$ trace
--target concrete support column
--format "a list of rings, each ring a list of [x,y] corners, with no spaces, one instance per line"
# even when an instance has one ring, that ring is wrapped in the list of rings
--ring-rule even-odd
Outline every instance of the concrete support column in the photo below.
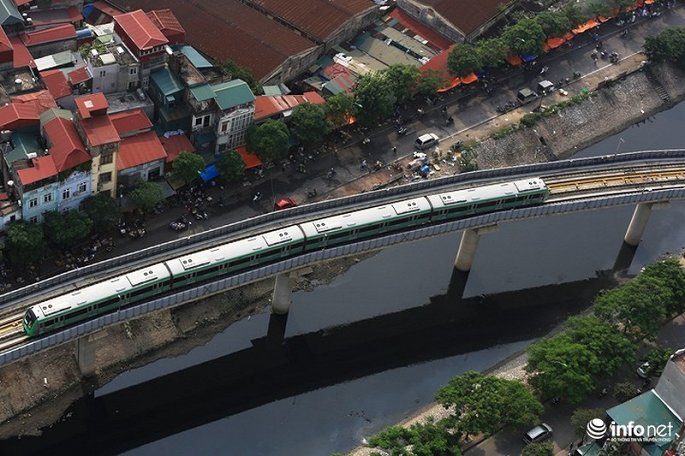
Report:
[[[292,300],[292,288],[290,278],[290,273],[284,273],[276,276],[272,300],[272,312],[278,314],[287,314]]]
[[[468,229],[464,231],[461,240],[457,255],[455,259],[455,266],[457,270],[464,272],[470,271],[474,260],[480,235],[497,231],[497,225],[491,225],[475,229]]]
[[[95,340],[90,335],[86,335],[76,340],[76,356],[79,368],[84,376],[90,375],[95,372]]]
[[[637,204],[632,217],[628,228],[624,238],[625,243],[632,246],[638,246],[640,242],[650,216],[652,209],[657,209],[670,206],[670,202],[657,202],[655,203],[641,203]]]

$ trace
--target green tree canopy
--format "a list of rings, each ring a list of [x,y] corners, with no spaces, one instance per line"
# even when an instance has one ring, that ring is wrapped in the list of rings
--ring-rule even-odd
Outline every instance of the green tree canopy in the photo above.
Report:
[[[350,118],[354,115],[355,109],[354,98],[343,91],[327,98],[325,108],[329,118],[335,127],[341,127],[347,125]]]
[[[626,402],[636,396],[639,392],[638,388],[634,384],[630,382],[622,382],[614,385],[613,394],[614,398],[620,403]]]
[[[221,156],[217,161],[216,165],[222,177],[228,181],[231,182],[239,180],[244,175],[245,165],[240,155],[234,150],[230,150]]]
[[[587,9],[592,15],[597,16],[609,17],[613,16],[612,7],[606,0],[594,0],[587,4]]]
[[[45,256],[45,252],[47,244],[44,238],[43,227],[39,224],[29,223],[21,220],[9,223],[6,236],[6,250],[13,265],[18,266],[22,266],[36,262]]]
[[[416,89],[417,93],[430,96],[436,94],[438,89],[447,85],[447,81],[440,71],[431,69],[423,72],[417,82]]]
[[[606,414],[605,409],[599,408],[588,409],[584,408],[579,408],[574,411],[571,417],[571,423],[576,436],[576,437],[581,438],[585,436],[587,424],[593,419],[598,418],[603,419]]]
[[[685,28],[681,27],[674,27],[665,30],[655,37],[649,36],[645,38],[644,50],[649,60],[656,63],[667,62],[672,62],[685,69]]]
[[[415,95],[417,83],[421,75],[420,70],[415,65],[401,64],[394,64],[384,70],[386,79],[391,87],[391,91],[397,102],[401,103],[410,99]]]
[[[588,397],[592,392],[595,384],[592,374],[601,368],[600,362],[596,355],[586,346],[576,342],[563,333],[556,336],[539,341],[528,348],[528,360],[525,370],[531,374],[529,383],[546,398],[560,397],[568,399],[572,403],[577,403]]]
[[[562,11],[566,16],[571,24],[571,29],[585,22],[588,18],[586,14],[584,14],[580,8],[574,4],[572,4],[563,8]]]
[[[258,126],[252,126],[248,129],[247,138],[247,148],[255,153],[265,162],[280,160],[286,156],[289,148],[289,139],[290,133],[287,126],[282,122],[274,120],[269,120]]]
[[[523,54],[542,55],[546,38],[545,34],[542,28],[534,18],[524,18],[515,24],[506,26],[501,36],[506,45],[517,54]]]
[[[656,377],[660,376],[668,361],[673,353],[672,349],[663,347],[659,347],[650,351],[644,359],[649,363],[649,367],[646,372],[648,377]]]
[[[644,338],[654,338],[668,314],[667,309],[673,298],[673,294],[662,280],[648,276],[638,276],[619,288],[600,294],[595,300],[594,313],[601,319],[613,324],[623,325],[624,331],[637,340]]]
[[[94,225],[92,220],[84,213],[73,210],[62,212],[52,211],[44,213],[44,230],[48,239],[51,243],[60,247],[70,247],[83,240],[89,235]]]
[[[458,438],[438,423],[429,421],[425,423],[415,424],[408,428],[397,426],[390,427],[373,437],[369,439],[369,445],[383,450],[394,456],[461,456]]]
[[[547,38],[554,37],[563,37],[567,32],[571,30],[571,24],[567,16],[563,12],[557,11],[551,11],[542,11],[535,16],[535,21],[541,26],[544,33]]]
[[[173,162],[172,174],[173,178],[182,181],[187,184],[198,178],[199,174],[204,170],[206,165],[204,159],[198,154],[182,151]]]
[[[499,38],[491,38],[478,41],[476,50],[482,67],[496,67],[504,63],[507,56],[508,48],[502,39],[498,37]]]
[[[522,451],[521,456],[554,456],[554,451],[553,446],[551,442],[541,442],[539,443],[532,443],[524,447]]]
[[[543,407],[526,386],[518,381],[513,381],[485,375],[473,371],[469,371],[451,379],[446,386],[442,387],[436,394],[436,401],[448,410],[453,407],[454,411],[450,417],[445,419],[445,424],[462,436],[478,434],[491,434],[506,426],[518,426],[529,425],[535,422],[543,411]]]
[[[661,281],[672,292],[672,299],[667,306],[667,311],[669,315],[678,314],[685,312],[685,271],[676,258],[671,257],[658,261],[650,265],[646,266],[639,277],[652,277]]]
[[[391,114],[395,100],[392,90],[387,80],[387,75],[383,72],[372,72],[358,78],[354,89],[355,97],[355,114],[360,125],[367,127],[376,127]]]
[[[129,194],[129,196],[134,203],[145,211],[150,210],[163,200],[163,191],[159,184],[155,182],[140,181],[136,186]]]
[[[327,118],[325,109],[323,106],[310,103],[304,103],[297,106],[293,111],[290,124],[292,133],[300,139],[305,144],[313,144],[321,141],[332,129],[331,123]]]
[[[482,65],[480,58],[480,54],[474,46],[469,44],[457,44],[450,52],[448,58],[447,65],[450,72],[451,73],[459,77],[464,77],[480,69]]]
[[[231,77],[231,79],[240,79],[247,83],[250,88],[255,95],[263,94],[263,89],[250,70],[237,64],[228,58],[222,63],[222,67]]]
[[[120,209],[115,200],[111,197],[109,193],[103,192],[94,195],[86,199],[83,203],[83,209],[88,216],[93,222],[96,228],[101,229],[110,229],[116,225],[120,217]]]
[[[610,3],[613,7],[619,8],[619,12],[623,12],[627,10],[625,9],[632,6],[636,3],[632,0],[611,0]]]

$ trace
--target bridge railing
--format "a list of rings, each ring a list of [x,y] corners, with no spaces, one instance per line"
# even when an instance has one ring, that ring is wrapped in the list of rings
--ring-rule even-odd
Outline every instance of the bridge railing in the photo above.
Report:
[[[587,167],[635,162],[650,160],[685,159],[685,149],[669,149],[665,150],[653,150],[550,162],[476,171],[435,179],[422,181],[351,196],[322,201],[293,208],[283,211],[276,211],[237,222],[150,247],[59,274],[24,287],[0,295],[0,306],[7,303],[73,280],[91,275],[140,260],[239,232],[275,221],[286,220],[324,210],[342,208],[391,196],[403,196],[428,189],[480,180],[534,174]]]

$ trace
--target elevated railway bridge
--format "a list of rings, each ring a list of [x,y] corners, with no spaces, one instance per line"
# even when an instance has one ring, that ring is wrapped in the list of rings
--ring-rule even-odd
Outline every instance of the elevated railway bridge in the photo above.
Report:
[[[634,212],[624,238],[626,245],[637,246],[653,209],[669,205],[670,201],[685,199],[685,149],[636,152],[480,171],[414,183],[343,198],[334,199],[267,214],[207,231],[60,274],[22,288],[0,295],[0,366],[16,361],[37,352],[71,341],[76,341],[79,364],[85,373],[93,369],[94,351],[89,335],[109,325],[118,323],[162,309],[177,306],[225,291],[276,276],[272,308],[274,313],[287,314],[291,299],[290,271],[320,262],[457,231],[463,231],[455,263],[457,271],[468,271],[471,267],[480,235],[497,229],[498,224],[532,218],[621,206],[634,206]],[[389,234],[385,233],[334,247],[309,252],[167,294],[150,298],[143,302],[46,335],[30,339],[22,332],[21,319],[26,308],[53,296],[127,272],[133,269],[282,227],[404,200],[462,189],[533,178],[542,178],[550,191],[549,197],[540,205],[503,210],[437,223],[428,224]]]

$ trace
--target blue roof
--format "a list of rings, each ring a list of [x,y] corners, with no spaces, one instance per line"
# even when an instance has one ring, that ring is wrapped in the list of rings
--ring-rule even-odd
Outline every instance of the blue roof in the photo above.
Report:
[[[210,62],[195,49],[191,46],[187,45],[180,45],[175,48],[177,49],[186,56],[193,66],[198,69],[209,68],[213,67],[212,63]]]
[[[535,60],[538,56],[533,54],[520,54],[520,58],[525,62],[527,63]]]
[[[214,164],[207,166],[200,174],[200,176],[204,182],[207,182],[219,176],[219,172],[215,164]]]
[[[216,95],[215,100],[220,109],[224,110],[244,104],[254,102],[255,98],[247,83],[239,79],[235,79],[230,81],[210,86]]]
[[[207,84],[203,84],[190,88],[190,91],[195,99],[200,102],[215,98],[215,94],[211,87]]]
[[[166,96],[172,95],[183,90],[183,86],[174,74],[170,72],[168,68],[163,68],[150,74],[150,78],[157,88]]]
[[[13,0],[0,0],[0,25],[4,26],[19,23],[23,23],[23,17],[19,12]]]

